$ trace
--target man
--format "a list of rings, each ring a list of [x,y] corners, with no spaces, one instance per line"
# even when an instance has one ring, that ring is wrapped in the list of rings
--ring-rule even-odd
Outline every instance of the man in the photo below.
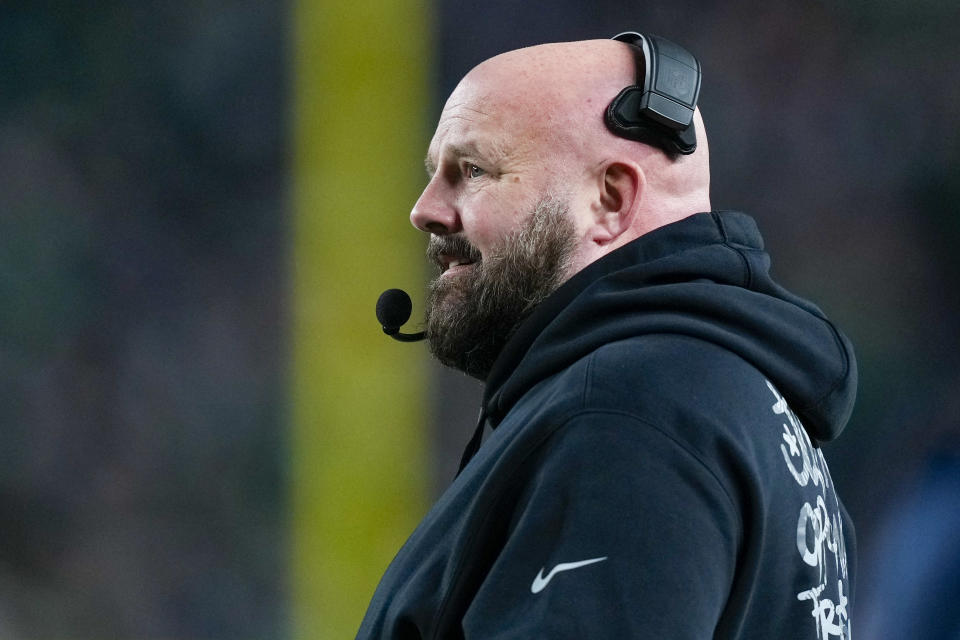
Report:
[[[768,275],[769,260],[752,219],[738,212],[710,212],[707,140],[698,112],[689,131],[655,126],[653,135],[633,139],[610,120],[610,102],[643,74],[642,52],[672,44],[649,38],[647,49],[615,40],[551,44],[505,53],[474,68],[447,101],[427,155],[429,181],[410,216],[415,227],[430,234],[429,254],[442,271],[431,288],[426,330],[432,351],[441,361],[486,381],[481,419],[458,477],[399,552],[380,583],[360,630],[360,638],[849,638],[853,575],[853,529],[837,497],[818,443],[836,436],[850,415],[857,381],[852,347],[815,306],[783,290]],[[493,431],[479,447],[485,424]]]

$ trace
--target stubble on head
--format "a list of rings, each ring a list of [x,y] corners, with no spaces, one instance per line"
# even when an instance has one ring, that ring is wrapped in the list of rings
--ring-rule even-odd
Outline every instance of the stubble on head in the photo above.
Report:
[[[570,213],[567,199],[547,196],[540,200],[521,228],[508,235],[497,248],[484,258],[462,235],[432,236],[427,254],[435,261],[442,254],[462,256],[476,260],[467,272],[437,277],[430,285],[426,319],[426,332],[431,353],[443,364],[460,370],[478,379],[485,379],[505,344],[532,310],[569,277],[576,244],[576,232]]]

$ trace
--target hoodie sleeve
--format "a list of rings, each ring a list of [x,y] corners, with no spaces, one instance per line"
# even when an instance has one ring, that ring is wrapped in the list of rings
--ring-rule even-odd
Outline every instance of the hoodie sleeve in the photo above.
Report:
[[[711,469],[665,431],[626,414],[595,411],[574,416],[534,452],[519,472],[523,486],[513,509],[497,514],[511,519],[507,540],[462,620],[467,639],[546,638],[644,638],[699,639],[712,637],[731,588],[741,533],[740,517],[732,499]]]

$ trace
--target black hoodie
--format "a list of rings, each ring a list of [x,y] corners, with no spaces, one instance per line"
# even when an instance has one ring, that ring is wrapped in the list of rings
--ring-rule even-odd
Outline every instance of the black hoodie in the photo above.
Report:
[[[619,638],[850,638],[854,553],[853,528],[836,494],[818,443],[836,437],[850,416],[856,389],[856,368],[851,345],[814,305],[789,293],[770,279],[768,258],[753,220],[740,212],[700,213],[647,234],[581,270],[538,307],[511,338],[488,376],[481,419],[495,430],[394,558],[373,598],[357,638]]]

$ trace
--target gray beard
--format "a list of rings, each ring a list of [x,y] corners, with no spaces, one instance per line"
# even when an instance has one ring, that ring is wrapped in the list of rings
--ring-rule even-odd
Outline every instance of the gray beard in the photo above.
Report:
[[[426,333],[431,353],[443,364],[460,370],[478,379],[485,379],[505,344],[532,310],[568,278],[576,242],[576,232],[570,216],[568,201],[546,197],[540,200],[523,227],[506,237],[500,246],[485,258],[460,235],[431,237],[428,255],[434,257],[441,253],[468,256],[476,260],[467,273],[437,278],[430,285],[426,316]]]

